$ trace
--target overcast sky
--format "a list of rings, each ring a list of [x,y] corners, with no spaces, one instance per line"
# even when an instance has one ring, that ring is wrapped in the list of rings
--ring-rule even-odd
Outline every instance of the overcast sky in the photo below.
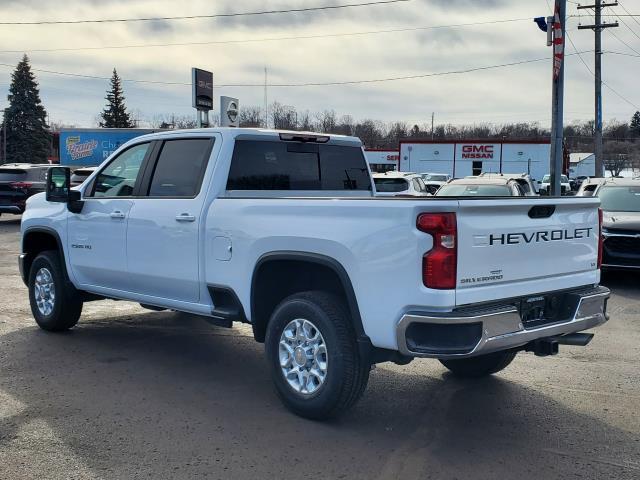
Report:
[[[546,0],[414,0],[404,3],[336,10],[197,20],[68,25],[0,26],[0,63],[15,65],[25,50],[30,56],[33,68],[108,77],[115,66],[122,78],[189,83],[192,65],[214,71],[214,84],[263,84],[266,65],[269,84],[365,80],[462,70],[552,56],[543,32],[538,30],[531,18],[550,14]],[[551,60],[462,74],[353,85],[301,87],[269,87],[268,98],[304,110],[334,109],[338,115],[351,114],[355,119],[399,120],[421,124],[429,122],[432,110],[438,123],[455,123],[535,121],[546,127],[550,122]],[[0,21],[64,20],[209,14],[358,3],[366,0],[181,0],[0,0]],[[103,106],[107,80],[73,78],[36,71],[44,104],[52,120],[86,127],[95,126],[95,118]],[[161,113],[193,114],[189,85],[159,85],[124,82],[127,106],[143,121]],[[522,18],[526,20],[487,25],[321,38],[208,45],[51,52],[31,51],[38,49],[116,46],[137,44],[264,39],[276,37],[311,36],[446,25]],[[593,118],[593,77],[576,55],[567,58],[565,121]],[[640,106],[640,57],[606,54],[603,59],[605,81],[633,104]],[[638,55],[640,39],[623,25],[603,33],[603,50]],[[636,109],[604,88],[604,118],[628,121]],[[218,87],[214,93],[239,97],[241,105],[262,105],[264,87]],[[579,51],[593,51],[593,32],[577,29],[579,18],[568,20],[568,32]],[[0,66],[0,109],[5,107],[11,68]],[[630,13],[640,13],[640,0],[620,0]],[[628,16],[625,20],[640,36],[640,25]],[[592,68],[593,52],[582,56]],[[573,1],[569,6],[568,15],[578,14]],[[618,7],[609,11],[624,12]]]

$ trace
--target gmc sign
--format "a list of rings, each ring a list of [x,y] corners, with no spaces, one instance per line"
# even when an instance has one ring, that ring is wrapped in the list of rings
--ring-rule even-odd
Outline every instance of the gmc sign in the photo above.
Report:
[[[494,145],[462,145],[462,159],[494,159]]]

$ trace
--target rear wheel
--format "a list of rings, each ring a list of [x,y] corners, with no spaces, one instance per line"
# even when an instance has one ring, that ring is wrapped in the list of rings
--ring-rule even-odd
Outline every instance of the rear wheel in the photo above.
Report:
[[[267,358],[277,393],[285,405],[296,414],[310,419],[325,419],[339,415],[355,404],[362,394],[368,381],[370,364],[360,357],[353,328],[346,308],[338,297],[322,291],[312,291],[292,295],[284,300],[274,311],[267,328],[265,344]]]
[[[31,310],[36,322],[42,329],[55,332],[68,330],[78,322],[83,305],[79,292],[65,280],[64,268],[56,251],[46,251],[39,254],[34,260],[30,268],[28,285]]]
[[[518,352],[511,351],[502,351],[469,358],[444,360],[439,361],[456,376],[464,378],[478,378],[496,373],[507,367],[513,360]]]

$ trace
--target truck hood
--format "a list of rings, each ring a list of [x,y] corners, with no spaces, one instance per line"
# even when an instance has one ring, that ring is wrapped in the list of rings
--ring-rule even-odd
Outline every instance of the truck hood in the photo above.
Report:
[[[640,212],[617,212],[605,211],[603,214],[603,228],[619,230],[631,230],[640,232]]]

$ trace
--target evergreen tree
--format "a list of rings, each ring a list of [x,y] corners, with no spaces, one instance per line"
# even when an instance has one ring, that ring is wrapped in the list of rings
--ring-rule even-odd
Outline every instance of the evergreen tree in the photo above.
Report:
[[[630,124],[630,128],[631,134],[635,136],[640,137],[640,111],[636,111],[631,120]]]
[[[31,70],[28,58],[25,54],[12,74],[12,80],[9,89],[8,99],[9,105],[5,112],[4,122],[6,123],[6,162],[33,163],[46,163],[50,150],[50,144],[51,140],[46,121],[46,112],[40,100],[38,84]]]
[[[110,88],[105,98],[108,102],[101,114],[102,121],[100,122],[100,126],[106,128],[133,128],[134,124],[126,110],[125,99],[120,78],[117,73],[116,69],[114,68],[112,77],[110,81]]]

